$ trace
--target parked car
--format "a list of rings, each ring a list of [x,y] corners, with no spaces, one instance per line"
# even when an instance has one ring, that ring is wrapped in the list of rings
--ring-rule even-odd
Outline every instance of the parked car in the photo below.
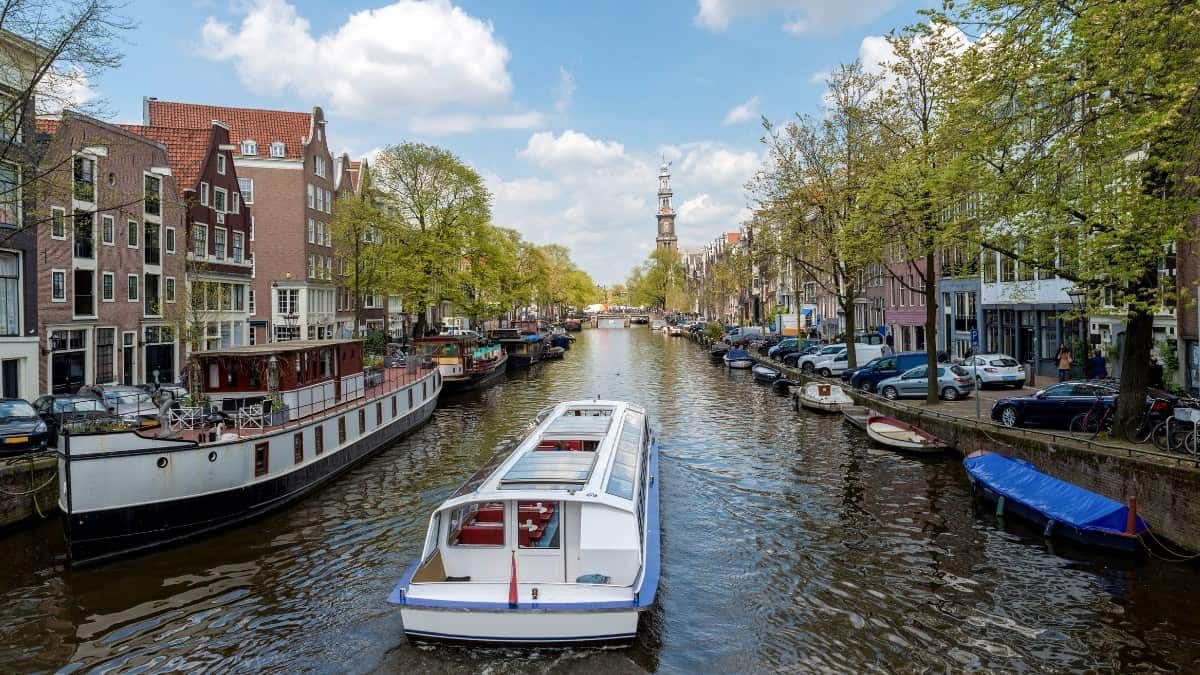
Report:
[[[766,335],[754,341],[755,349],[759,354],[764,356],[768,355],[770,349],[780,343],[781,337],[777,335]]]
[[[798,367],[798,363],[799,359],[805,356],[816,354],[824,345],[816,344],[805,347],[799,351],[785,355],[782,360],[784,364],[794,367]]]
[[[102,400],[109,413],[126,421],[141,426],[157,426],[160,422],[160,410],[158,406],[148,393],[137,387],[118,385],[94,385],[80,389],[82,393],[94,392]]]
[[[899,376],[880,381],[877,387],[883,397],[891,400],[908,397],[925,397],[928,392],[928,368],[926,364],[910,369]],[[953,400],[968,396],[974,388],[969,371],[957,365],[939,365],[937,369],[937,386],[940,399]]]
[[[798,338],[784,338],[768,350],[767,356],[777,359],[781,358],[792,350],[798,349]],[[790,350],[785,352],[784,350]]]
[[[834,375],[840,375],[848,366],[848,350],[844,347],[840,352],[836,352],[833,356],[817,362],[813,365],[815,372],[824,377],[830,377]],[[855,343],[856,362],[865,362],[882,355],[882,345],[875,345],[860,343]]]
[[[846,344],[833,344],[824,346],[813,353],[800,357],[797,362],[796,366],[806,373],[810,373],[814,372],[816,363],[830,358],[839,352],[845,350]]]
[[[1114,406],[1119,389],[1114,386],[1098,382],[1070,381],[1053,385],[1027,396],[1016,396],[999,399],[993,404],[990,415],[992,419],[1005,426],[1012,427],[1031,425],[1067,428],[1072,418],[1078,414],[1089,411],[1098,404],[1107,407]]]
[[[850,381],[851,386],[864,392],[874,392],[878,382],[897,376],[906,371],[919,365],[926,364],[927,356],[925,352],[901,352],[888,357],[883,357],[872,365],[863,368],[851,376]]]
[[[114,419],[105,406],[102,400],[95,396],[74,394],[72,395],[44,395],[35,400],[32,405],[36,412],[47,425],[48,445],[56,445],[58,433],[63,426],[68,426],[74,423],[108,419]]]
[[[872,368],[881,361],[883,357],[881,356],[872,359],[865,364],[861,364],[855,368],[847,368],[841,371],[841,380],[848,383],[855,374],[865,369]]]
[[[1011,386],[1017,389],[1023,388],[1026,378],[1026,372],[1016,359],[1005,354],[981,354],[966,358],[961,365],[975,376],[980,388],[989,385]]]
[[[12,398],[0,398],[0,456],[10,456],[45,448],[48,443],[48,426],[30,403],[22,399]]]
[[[763,338],[763,337],[771,334],[770,330],[766,328],[755,326],[747,326],[743,327],[732,327],[724,337],[724,341],[729,344],[735,344]]]

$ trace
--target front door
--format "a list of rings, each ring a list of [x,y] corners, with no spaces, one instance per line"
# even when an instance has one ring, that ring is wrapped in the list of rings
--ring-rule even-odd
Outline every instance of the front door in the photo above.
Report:
[[[86,356],[82,350],[53,353],[51,360],[51,392],[57,394],[72,393],[85,383],[85,362]]]
[[[516,508],[515,513],[518,579],[522,582],[563,582],[565,578],[565,505],[561,502],[538,501],[509,502],[510,508]]]
[[[134,385],[134,379],[136,363],[135,354],[135,349],[136,333],[126,331],[123,335],[122,360],[122,384],[128,386]]]

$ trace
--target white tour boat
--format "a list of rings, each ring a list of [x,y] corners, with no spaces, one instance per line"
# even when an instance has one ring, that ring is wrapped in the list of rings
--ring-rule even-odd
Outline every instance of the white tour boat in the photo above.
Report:
[[[400,606],[405,634],[412,639],[494,644],[595,644],[629,642],[636,634],[639,614],[655,602],[660,567],[658,449],[643,408],[621,401],[585,400],[561,403],[539,419],[537,427],[510,453],[497,455],[433,513],[420,555],[387,599]]]

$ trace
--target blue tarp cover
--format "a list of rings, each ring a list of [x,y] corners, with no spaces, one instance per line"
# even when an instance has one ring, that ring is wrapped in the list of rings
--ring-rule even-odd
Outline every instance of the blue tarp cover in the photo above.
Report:
[[[741,349],[734,349],[727,352],[726,357],[729,360],[749,360],[752,358],[748,351]]]
[[[1124,534],[1128,510],[1124,504],[1040,472],[1031,464],[1015,460],[997,453],[983,453],[963,460],[969,474],[1008,500],[1021,503],[1060,523],[1082,530]],[[1138,534],[1147,529],[1146,523],[1138,516],[1136,527]]]
[[[525,342],[529,343],[533,343],[541,341],[544,337],[539,334],[533,334],[531,335],[523,335],[522,338]]]

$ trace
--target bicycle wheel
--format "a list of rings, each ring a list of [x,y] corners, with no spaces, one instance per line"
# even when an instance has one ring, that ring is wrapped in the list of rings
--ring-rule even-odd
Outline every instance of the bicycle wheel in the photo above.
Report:
[[[1168,439],[1168,421],[1164,420],[1155,425],[1151,432],[1151,440],[1155,448],[1161,451],[1165,452],[1170,450]]]
[[[1085,433],[1086,431],[1085,427],[1088,419],[1088,412],[1076,414],[1070,421],[1068,427],[1068,431],[1074,433]]]
[[[1153,431],[1153,427],[1148,417],[1141,416],[1126,423],[1124,429],[1123,437],[1131,443],[1139,444],[1143,444],[1149,441]]]

